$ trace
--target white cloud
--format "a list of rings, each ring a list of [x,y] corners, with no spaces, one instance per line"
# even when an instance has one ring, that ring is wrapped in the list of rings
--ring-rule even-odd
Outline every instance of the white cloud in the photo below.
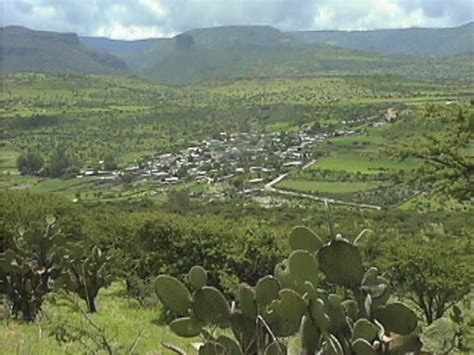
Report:
[[[168,36],[194,28],[224,25],[247,25],[254,24],[274,26],[282,30],[325,29],[340,29],[345,30],[410,27],[414,26],[437,27],[455,26],[473,20],[474,16],[474,0],[468,0],[81,0],[3,0],[5,25],[22,25],[31,28],[66,32],[76,32],[82,35],[99,35],[130,39],[161,36]]]
[[[113,25],[103,26],[99,26],[95,32],[94,35],[102,37],[106,37],[114,39],[124,39],[131,40],[147,38],[155,38],[166,37],[170,34],[161,32],[158,28],[151,26],[124,26],[118,23]]]

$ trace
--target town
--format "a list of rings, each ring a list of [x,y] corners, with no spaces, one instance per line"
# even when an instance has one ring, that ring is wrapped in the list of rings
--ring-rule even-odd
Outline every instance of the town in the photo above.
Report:
[[[110,171],[103,169],[104,161],[98,162],[102,169],[88,169],[81,171],[77,178],[96,176],[103,184],[118,184],[126,182],[136,186],[146,182],[150,182],[162,186],[196,182],[209,184],[224,183],[238,188],[239,193],[248,194],[262,192],[265,185],[294,169],[302,168],[306,165],[314,163],[318,154],[315,147],[333,138],[359,135],[372,127],[378,127],[392,121],[397,115],[392,107],[383,115],[378,115],[363,119],[357,119],[342,121],[343,128],[337,129],[328,129],[328,127],[310,127],[297,132],[252,133],[246,132],[237,133],[221,132],[218,138],[206,140],[189,142],[188,146],[178,150],[144,158],[135,164],[123,168]]]

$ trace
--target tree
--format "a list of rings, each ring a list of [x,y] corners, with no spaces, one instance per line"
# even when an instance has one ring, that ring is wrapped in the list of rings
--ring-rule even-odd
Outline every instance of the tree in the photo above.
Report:
[[[78,168],[71,168],[74,166],[74,162],[72,158],[67,154],[66,150],[62,147],[57,147],[50,160],[48,167],[48,176],[55,178],[60,177],[67,173],[72,171],[76,172]]]
[[[460,247],[450,247],[436,240],[423,241],[417,240],[395,241],[388,246],[382,263],[391,276],[401,296],[407,296],[421,309],[428,324],[442,317],[449,308],[458,302],[470,292],[470,286],[474,280],[466,262],[466,257]]]
[[[393,147],[390,147],[385,151],[393,157],[404,159],[411,158],[420,159],[423,163],[419,168],[416,174],[412,175],[417,182],[462,201],[469,201],[473,192],[472,178],[474,174],[474,162],[470,157],[468,149],[474,137],[474,111],[472,107],[465,107],[457,106],[451,107],[429,104],[425,109],[416,119],[417,124],[424,127],[424,132],[431,132],[405,140]]]
[[[44,161],[40,154],[33,152],[28,152],[19,155],[17,159],[17,167],[22,175],[37,175],[40,171],[44,165]]]
[[[109,171],[115,170],[117,169],[117,165],[116,160],[114,155],[110,153],[109,153],[105,155],[103,159],[103,166],[104,170]]]

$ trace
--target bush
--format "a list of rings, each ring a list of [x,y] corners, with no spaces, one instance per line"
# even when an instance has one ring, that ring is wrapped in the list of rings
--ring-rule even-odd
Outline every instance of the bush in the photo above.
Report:
[[[281,256],[281,250],[275,237],[271,232],[260,227],[242,231],[226,222],[216,218],[208,220],[183,218],[174,215],[172,219],[165,217],[145,221],[136,232],[134,244],[138,251],[133,255],[132,265],[133,273],[143,279],[163,273],[168,273],[174,276],[183,277],[192,266],[196,264],[202,265],[209,270],[209,281],[211,285],[218,286],[231,293],[233,279],[237,278],[249,282],[253,282],[263,275],[272,270]]]
[[[44,161],[42,157],[37,153],[33,152],[24,153],[19,155],[17,159],[17,167],[21,175],[35,175],[39,174],[44,165]]]

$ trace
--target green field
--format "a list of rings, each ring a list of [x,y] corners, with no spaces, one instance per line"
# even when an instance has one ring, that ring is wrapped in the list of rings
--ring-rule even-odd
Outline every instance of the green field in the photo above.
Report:
[[[345,152],[340,153],[338,152],[325,157],[323,157],[317,161],[317,164],[313,165],[312,169],[338,171],[344,171],[353,173],[372,174],[382,173],[387,171],[402,170],[408,170],[416,168],[416,162],[412,161],[408,162],[407,161],[401,162],[378,156],[372,158],[369,154]]]
[[[338,182],[316,181],[309,181],[288,179],[277,185],[280,188],[287,189],[296,191],[301,192],[308,192],[317,194],[320,193],[349,193],[353,192],[366,190],[377,186],[378,185],[373,183],[355,182]]]
[[[357,129],[365,133],[355,136],[337,137],[316,148],[317,164],[307,171],[292,175],[281,187],[314,193],[344,194],[344,198],[351,199],[351,194],[383,186],[386,179],[401,170],[406,172],[418,166],[416,161],[399,162],[389,159],[379,152],[386,145],[421,131],[411,121],[413,99],[418,103],[436,102],[447,98],[464,97],[472,90],[465,85],[428,83],[395,76],[329,76],[293,78],[257,78],[245,80],[219,81],[180,87],[167,87],[131,77],[59,75],[45,74],[17,73],[0,79],[7,90],[1,100],[5,110],[1,113],[0,128],[9,133],[4,137],[0,150],[2,175],[0,186],[5,187],[31,185],[31,191],[60,193],[72,198],[79,192],[83,201],[125,199],[148,195],[156,187],[147,185],[135,191],[108,185],[104,189],[94,181],[29,179],[17,176],[16,158],[21,152],[32,151],[40,153],[47,162],[56,146],[64,146],[83,169],[93,169],[106,153],[113,154],[120,167],[138,163],[144,157],[174,150],[187,145],[189,141],[212,138],[223,132],[263,131],[269,134],[296,133],[306,129],[319,134],[320,127],[332,130]],[[404,117],[402,121],[371,129],[363,120],[367,118],[380,117],[390,107],[396,107]],[[348,127],[341,122],[349,119],[361,121]]]

